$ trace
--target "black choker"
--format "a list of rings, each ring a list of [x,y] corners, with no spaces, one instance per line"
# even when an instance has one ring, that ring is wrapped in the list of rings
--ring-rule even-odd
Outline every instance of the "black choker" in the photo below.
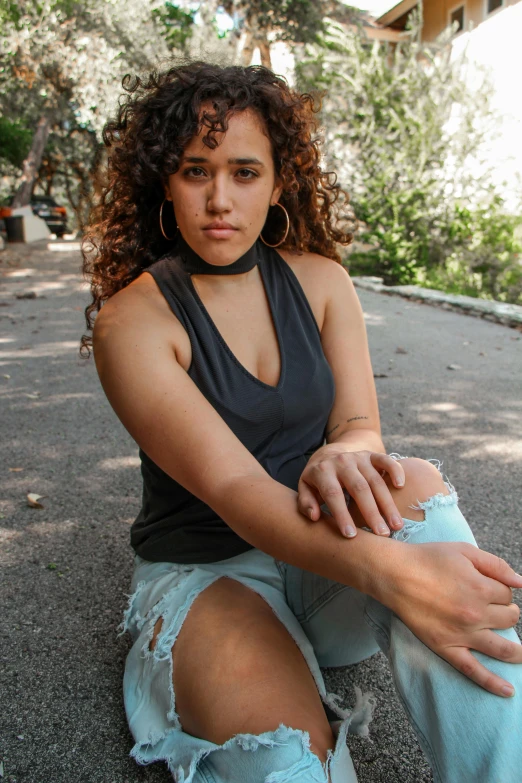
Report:
[[[176,247],[176,251],[180,256],[183,269],[190,274],[204,274],[225,275],[238,274],[250,271],[257,265],[259,261],[257,241],[242,255],[235,261],[226,265],[215,265],[207,262],[192,249],[180,234],[177,241]]]

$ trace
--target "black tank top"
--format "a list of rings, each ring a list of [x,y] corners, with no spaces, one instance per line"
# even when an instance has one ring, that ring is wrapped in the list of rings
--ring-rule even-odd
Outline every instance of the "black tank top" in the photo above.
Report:
[[[273,387],[257,379],[238,361],[222,338],[194,287],[190,275],[183,269],[181,256],[175,251],[153,263],[146,271],[152,275],[169,305],[189,335],[192,353],[189,376],[239,439],[273,479],[297,491],[298,480],[311,454],[324,444],[327,419],[334,401],[335,391],[333,375],[322,349],[318,325],[302,288],[291,268],[276,250],[265,245],[258,238],[256,245],[259,268],[276,329],[281,357],[281,373],[277,386]],[[142,507],[131,528],[131,544],[136,553],[147,560],[186,563],[214,562],[235,556],[253,547],[236,533],[207,505],[164,472],[140,448],[141,470],[143,481]]]

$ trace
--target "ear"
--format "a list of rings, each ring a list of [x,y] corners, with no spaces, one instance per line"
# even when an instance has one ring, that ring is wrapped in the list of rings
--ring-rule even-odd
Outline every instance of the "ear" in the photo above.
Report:
[[[274,205],[278,202],[281,195],[283,191],[283,187],[279,180],[277,180],[272,193],[270,200],[270,206]]]
[[[168,183],[166,184],[164,184],[164,188],[165,198],[170,201],[172,201],[172,197]]]

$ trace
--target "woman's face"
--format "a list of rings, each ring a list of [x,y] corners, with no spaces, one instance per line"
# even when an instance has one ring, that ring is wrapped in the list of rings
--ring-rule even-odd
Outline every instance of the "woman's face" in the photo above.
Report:
[[[264,132],[261,120],[255,111],[249,109],[230,115],[227,133],[216,133],[217,147],[212,150],[203,144],[202,137],[209,129],[205,128],[185,147],[178,171],[170,176],[165,191],[167,199],[172,200],[176,221],[183,238],[206,262],[222,266],[234,262],[254,244],[263,228],[269,207],[277,202],[282,190],[276,181],[270,140]],[[223,223],[232,228],[218,228]],[[219,225],[215,228],[210,227],[215,223]]]

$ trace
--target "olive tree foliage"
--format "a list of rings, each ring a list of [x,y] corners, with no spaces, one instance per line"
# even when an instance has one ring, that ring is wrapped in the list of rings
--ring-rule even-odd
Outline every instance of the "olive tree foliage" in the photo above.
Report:
[[[54,168],[60,173],[62,184],[79,203],[85,177],[98,157],[98,151],[90,136],[100,140],[102,127],[117,103],[122,90],[122,78],[125,73],[147,71],[169,56],[170,50],[162,29],[151,12],[155,4],[134,0],[85,0],[81,4],[70,0],[0,0],[1,49],[0,54],[0,112],[2,121],[20,129],[25,142],[31,133],[31,143],[21,166],[21,175],[13,202],[15,206],[28,203],[46,155],[54,154],[55,160],[46,160],[47,170]],[[4,175],[13,163],[13,155],[0,158]],[[0,122],[0,155],[5,149],[3,127]]]
[[[413,14],[405,38],[396,44],[367,40],[357,25],[348,26],[329,20],[325,34],[301,50],[296,68],[297,84],[322,98],[321,116],[325,138],[325,157],[351,195],[351,201],[360,224],[358,238],[367,252],[350,254],[350,267],[357,272],[379,274],[387,284],[419,282],[465,293],[518,301],[522,293],[521,249],[515,235],[517,219],[504,214],[502,197],[493,183],[491,166],[487,158],[487,140],[498,129],[498,119],[491,110],[492,87],[485,72],[480,77],[480,83],[471,90],[466,56],[456,57],[451,46],[453,31],[449,29],[433,43],[421,42],[422,12]]]
[[[198,4],[191,0],[178,0],[175,4],[168,0],[159,7],[154,9],[152,13],[160,28],[161,33],[168,45],[173,57],[178,60],[204,60],[223,65],[240,64],[240,57],[236,38],[224,34],[217,25],[217,13],[223,10],[222,3],[217,0],[206,0]]]
[[[203,24],[194,29],[194,40],[203,35],[207,41],[212,40],[212,32],[217,33],[215,22],[217,11],[221,10],[228,14],[232,22],[232,29],[225,35],[218,35],[227,45],[230,62],[247,66],[251,64],[255,49],[259,49],[261,64],[272,69],[271,48],[274,43],[282,41],[289,46],[316,41],[319,33],[324,31],[324,17],[329,16],[345,20],[354,14],[360,15],[360,11],[349,7],[339,0],[221,0],[207,0],[199,4],[198,12]],[[178,7],[193,8],[191,0],[179,0]],[[192,41],[191,50],[195,47]]]
[[[239,34],[244,33],[244,42],[242,50],[242,64],[250,66],[255,49],[259,47],[261,63],[268,68],[272,67],[270,51],[270,45],[276,41],[295,42],[311,42],[315,40],[318,33],[323,30],[323,18],[329,3],[325,0],[225,0],[222,5],[225,11],[236,20],[236,30]]]

